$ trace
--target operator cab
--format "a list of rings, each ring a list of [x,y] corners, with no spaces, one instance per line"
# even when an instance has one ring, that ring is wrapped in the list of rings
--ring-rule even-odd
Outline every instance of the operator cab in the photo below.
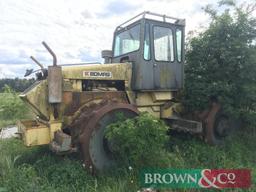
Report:
[[[174,91],[182,88],[183,84],[184,49],[184,36],[185,20],[175,18],[163,15],[161,15],[149,12],[143,12],[117,27],[114,33],[114,37],[112,51],[112,63],[132,62],[133,67],[132,86],[133,90],[170,90]],[[135,19],[139,19],[133,23]]]

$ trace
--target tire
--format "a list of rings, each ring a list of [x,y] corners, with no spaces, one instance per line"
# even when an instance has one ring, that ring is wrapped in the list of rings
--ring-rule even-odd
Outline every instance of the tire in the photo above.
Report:
[[[223,144],[225,140],[231,132],[232,128],[231,122],[229,117],[222,112],[221,105],[217,102],[212,102],[206,116],[203,121],[204,129],[204,138],[207,143],[211,145],[218,145]]]
[[[89,169],[92,174],[110,169],[116,165],[115,158],[114,160],[111,148],[112,143],[106,139],[105,134],[106,128],[111,124],[117,121],[116,114],[121,113],[127,118],[132,118],[138,115],[137,109],[133,106],[129,104],[115,103],[110,102],[103,106],[97,109],[92,111],[93,115],[87,120],[81,122],[84,130],[79,137],[80,145],[84,163],[85,167]]]
[[[220,113],[218,115],[217,113],[215,120],[213,130],[212,139],[212,143],[213,145],[217,145],[224,144],[224,143],[226,139],[231,133],[232,128],[230,122],[229,118],[225,115]]]

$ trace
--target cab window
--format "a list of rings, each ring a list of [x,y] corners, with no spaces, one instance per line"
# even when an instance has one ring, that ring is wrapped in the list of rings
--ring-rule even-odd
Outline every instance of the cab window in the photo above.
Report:
[[[155,26],[153,31],[154,37],[154,50],[155,60],[160,61],[174,61],[174,57],[173,34],[172,30],[169,28],[157,26]]]
[[[178,62],[181,62],[182,58],[182,31],[179,29],[177,29],[176,32],[176,39],[177,43],[176,46],[177,54],[177,58]]]
[[[145,29],[144,44],[144,52],[143,56],[144,54],[144,58],[145,60],[149,60],[151,59],[150,50],[150,25],[147,23],[146,22]]]

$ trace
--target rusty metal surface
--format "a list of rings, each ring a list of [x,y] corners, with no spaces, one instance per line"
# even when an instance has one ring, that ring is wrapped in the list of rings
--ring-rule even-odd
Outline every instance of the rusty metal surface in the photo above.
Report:
[[[64,93],[65,98],[64,101],[65,103],[69,103],[69,104],[66,108],[64,114],[65,115],[69,116],[74,114],[76,112],[87,103],[97,100],[108,99],[112,99],[114,98],[120,102],[124,103],[128,103],[126,95],[127,94],[123,91],[108,91],[102,92],[104,91],[101,91],[97,92],[80,92]]]
[[[202,118],[205,128],[205,133],[204,137],[206,142],[211,145],[215,145],[216,143],[215,135],[214,130],[214,126],[216,118],[217,113],[220,111],[221,107],[221,105],[220,104],[216,102],[212,102],[208,110],[205,110],[202,114],[201,112],[200,118]]]
[[[139,113],[136,107],[133,105],[125,103],[120,103],[119,104],[117,100],[104,100],[98,104],[94,103],[93,103],[88,107],[86,108],[79,118],[75,121],[74,122],[72,126],[73,128],[73,132],[72,136],[74,139],[72,140],[77,140],[81,148],[84,163],[85,167],[89,169],[91,173],[95,173],[97,171],[101,171],[99,167],[97,167],[96,162],[100,159],[94,159],[97,158],[93,155],[93,151],[98,149],[92,149],[90,146],[90,142],[94,135],[94,132],[100,127],[99,123],[102,118],[109,113],[115,110],[124,110],[129,111],[135,114]]]
[[[67,134],[66,134],[60,130],[54,133],[54,140],[51,142],[50,147],[51,150],[57,153],[66,152],[72,150],[71,141],[71,136]]]
[[[62,97],[63,101],[63,104],[68,105],[73,101],[73,93],[70,91],[67,91],[63,92],[63,99]]]
[[[60,66],[49,66],[48,69],[48,97],[49,103],[61,103],[62,101],[62,70]]]

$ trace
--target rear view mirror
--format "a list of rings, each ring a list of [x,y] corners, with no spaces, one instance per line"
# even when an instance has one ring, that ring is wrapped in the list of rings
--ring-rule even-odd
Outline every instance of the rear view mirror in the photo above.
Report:
[[[33,69],[27,69],[25,74],[24,77],[26,77],[33,73]]]

